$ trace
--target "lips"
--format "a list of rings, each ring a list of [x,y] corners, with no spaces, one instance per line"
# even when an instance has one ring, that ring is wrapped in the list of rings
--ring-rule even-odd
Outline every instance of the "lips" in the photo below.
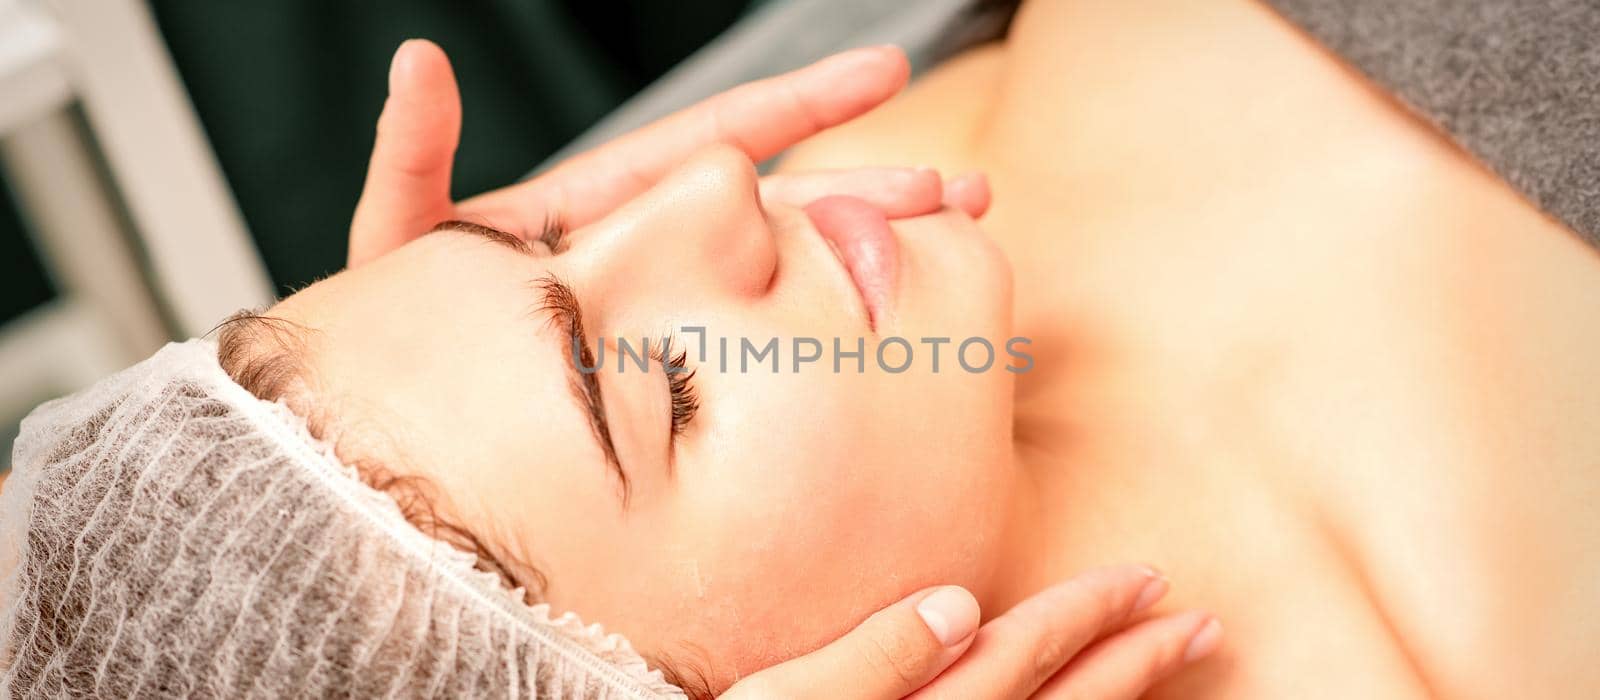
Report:
[[[876,329],[878,323],[889,317],[898,273],[898,242],[883,212],[862,199],[844,195],[833,195],[819,199],[805,207],[805,212],[824,239],[830,242],[849,273],[868,312],[870,324]]]

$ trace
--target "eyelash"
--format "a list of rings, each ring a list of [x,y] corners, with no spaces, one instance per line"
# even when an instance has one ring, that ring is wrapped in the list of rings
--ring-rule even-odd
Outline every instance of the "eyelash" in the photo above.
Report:
[[[557,216],[551,216],[546,218],[542,225],[540,233],[536,240],[543,244],[553,254],[559,254],[565,251],[567,246],[567,237],[569,230],[564,220]]]
[[[662,365],[668,386],[671,399],[671,434],[675,438],[682,434],[693,419],[699,409],[699,399],[692,382],[696,370],[681,371],[686,365],[686,350],[680,349],[670,359],[665,356],[664,349],[678,345],[675,340],[669,336],[651,349],[651,358]]]
[[[662,366],[670,395],[670,434],[674,440],[683,434],[698,412],[700,400],[692,382],[696,370],[680,371],[686,366],[687,352],[681,349],[669,358],[665,356],[665,349],[678,346],[677,340],[669,335],[650,348],[650,357]],[[568,229],[561,219],[553,217],[546,219],[537,240],[555,255],[566,251]],[[559,291],[552,285],[546,284],[545,310],[554,314],[559,318],[574,319],[577,313],[576,302],[570,298],[570,292]]]

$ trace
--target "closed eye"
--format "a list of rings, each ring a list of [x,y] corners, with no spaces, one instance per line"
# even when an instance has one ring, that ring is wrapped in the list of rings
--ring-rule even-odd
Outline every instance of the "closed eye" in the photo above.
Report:
[[[606,416],[601,389],[595,371],[580,371],[579,362],[585,368],[596,368],[596,363],[583,328],[583,313],[571,288],[552,276],[547,275],[533,283],[542,293],[537,310],[547,314],[549,322],[563,332],[568,344],[561,352],[572,361],[566,364],[573,395],[588,419],[595,437],[607,461],[621,481],[623,506],[627,507],[630,491],[627,470],[621,465]],[[537,240],[538,246],[521,236],[478,223],[455,220],[441,222],[428,232],[454,232],[474,235],[522,254],[537,257],[557,254],[567,247],[566,229],[559,218],[547,218]]]
[[[692,383],[695,371],[686,367],[687,350],[679,349],[673,354],[670,350],[678,344],[669,336],[651,349],[651,358],[662,366],[669,391],[671,404],[670,433],[674,441],[684,432],[698,411],[699,400]]]

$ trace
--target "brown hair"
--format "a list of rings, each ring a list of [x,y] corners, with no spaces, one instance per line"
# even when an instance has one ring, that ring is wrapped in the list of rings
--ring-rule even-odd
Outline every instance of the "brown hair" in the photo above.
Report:
[[[235,314],[219,325],[218,358],[222,369],[239,385],[263,401],[282,401],[306,419],[308,432],[318,440],[329,440],[330,417],[310,399],[312,382],[303,359],[313,332],[288,320],[246,311]],[[509,559],[503,552],[441,512],[438,495],[431,481],[416,475],[398,474],[372,455],[352,454],[334,441],[334,451],[342,461],[353,466],[364,483],[394,499],[406,519],[425,534],[475,555],[480,569],[496,574],[510,587],[524,586],[530,602],[535,602],[543,592],[547,580],[532,566]]]
[[[478,568],[497,575],[509,587],[523,586],[529,603],[539,601],[548,581],[535,567],[514,559],[441,512],[439,495],[431,481],[418,475],[398,474],[373,455],[355,454],[330,439],[331,417],[313,399],[314,379],[304,361],[315,331],[288,320],[250,311],[240,311],[223,322],[213,331],[218,332],[218,361],[230,378],[255,396],[266,401],[281,401],[306,420],[308,430],[317,440],[329,440],[340,459],[353,466],[363,482],[394,499],[407,520],[425,534],[476,556]],[[654,658],[649,663],[694,700],[714,698],[706,673],[697,666],[680,663],[666,663]]]

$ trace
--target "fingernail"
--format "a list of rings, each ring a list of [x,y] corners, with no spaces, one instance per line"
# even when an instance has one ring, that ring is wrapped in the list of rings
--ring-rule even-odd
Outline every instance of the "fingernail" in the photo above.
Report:
[[[905,176],[910,183],[924,184],[937,188],[942,195],[944,187],[944,182],[940,172],[936,169],[928,167],[915,167],[904,170]]]
[[[960,587],[949,586],[940,588],[922,599],[916,606],[916,611],[943,647],[951,647],[975,633],[979,620],[979,608],[972,595]]]
[[[891,45],[876,45],[872,46],[859,47],[847,50],[835,55],[837,57],[848,57],[848,60],[853,63],[857,61],[876,61],[880,55],[891,49],[898,50],[898,48]]]
[[[1135,601],[1132,612],[1137,613],[1148,609],[1161,599],[1169,591],[1169,584],[1161,575],[1152,573],[1153,577],[1147,581]]]
[[[893,52],[898,53],[902,53],[906,50],[897,44],[889,43],[878,44],[861,47],[862,50],[880,53]]]
[[[1184,663],[1190,663],[1211,654],[1220,644],[1223,628],[1217,619],[1212,618],[1192,637],[1184,653]]]

